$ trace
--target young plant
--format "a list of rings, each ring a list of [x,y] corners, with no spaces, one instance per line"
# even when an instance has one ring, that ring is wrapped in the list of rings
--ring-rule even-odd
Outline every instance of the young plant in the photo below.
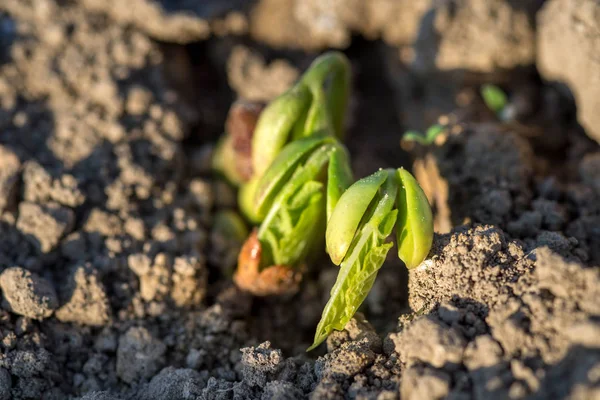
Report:
[[[428,128],[424,135],[419,132],[414,130],[410,130],[404,133],[402,140],[406,141],[410,141],[417,142],[424,146],[428,146],[434,143],[438,135],[443,132],[444,128],[442,125],[436,124]]]
[[[239,205],[249,219],[261,224],[249,237],[240,254],[237,271],[234,277],[237,285],[257,295],[277,294],[294,291],[306,260],[323,243],[326,220],[341,194],[353,182],[347,151],[337,138],[341,137],[344,117],[349,89],[349,69],[347,59],[340,53],[330,53],[318,58],[295,86],[268,105],[258,120],[252,142],[252,178],[240,188]],[[268,284],[270,279],[278,280]]]
[[[502,113],[506,106],[508,102],[507,95],[502,89],[497,86],[490,84],[484,84],[480,90],[481,95],[487,107],[492,111],[499,117],[501,117]]]
[[[372,287],[378,272],[392,246],[388,239],[395,226],[398,256],[409,269],[417,267],[427,256],[431,248],[433,236],[433,222],[431,210],[427,198],[413,176],[407,171],[401,168],[397,170],[381,170],[356,182],[346,190],[335,207],[329,220],[326,233],[326,246],[331,259],[340,269],[337,279],[330,293],[330,298],[324,310],[316,331],[313,345],[307,350],[312,350],[325,340],[333,330],[342,330],[363,302]]]
[[[309,258],[325,246],[333,262],[341,268],[316,333],[313,349],[335,329],[343,329],[368,294],[392,244],[387,240],[395,226],[399,256],[410,269],[419,265],[427,255],[431,247],[433,232],[431,212],[427,199],[413,177],[406,170],[381,170],[354,183],[347,150],[342,144],[344,115],[349,94],[349,63],[341,53],[329,53],[316,60],[295,86],[268,105],[260,115],[253,133],[251,157],[252,176],[244,181],[239,193],[240,207],[257,226],[241,248],[234,280],[239,287],[259,296],[293,293],[297,288]]]
[[[318,57],[299,81],[289,90],[271,102],[260,115],[252,138],[251,149],[252,177],[240,188],[239,201],[242,211],[254,223],[261,223],[264,215],[257,214],[254,199],[259,181],[285,146],[297,139],[309,137],[342,137],[345,114],[350,88],[349,81],[350,73],[348,59],[340,52],[331,52]]]

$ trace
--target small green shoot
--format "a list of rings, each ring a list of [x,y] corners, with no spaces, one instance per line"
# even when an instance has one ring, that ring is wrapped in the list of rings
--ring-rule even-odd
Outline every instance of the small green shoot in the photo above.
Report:
[[[487,107],[492,111],[499,117],[508,103],[508,99],[506,93],[502,89],[495,85],[491,84],[484,84],[480,90],[481,95]]]
[[[424,146],[428,146],[434,143],[438,135],[444,131],[444,126],[437,124],[430,126],[424,134],[414,130],[410,130],[405,132],[402,139],[405,141],[411,141],[416,142]]]

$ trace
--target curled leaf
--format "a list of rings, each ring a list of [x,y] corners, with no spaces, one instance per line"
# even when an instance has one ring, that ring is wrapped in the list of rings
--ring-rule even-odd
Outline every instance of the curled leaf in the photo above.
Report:
[[[404,262],[408,269],[416,268],[427,256],[431,248],[433,240],[433,221],[431,209],[427,198],[423,191],[413,176],[407,171],[402,168],[398,170],[398,175],[400,182],[400,187],[398,195],[398,206],[399,214],[397,228],[398,257]]]

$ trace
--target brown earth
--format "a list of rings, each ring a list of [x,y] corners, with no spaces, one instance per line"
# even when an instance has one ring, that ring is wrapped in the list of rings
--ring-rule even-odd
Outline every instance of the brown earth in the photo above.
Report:
[[[155,0],[117,1],[3,0],[0,11],[0,400],[9,399],[424,399],[591,399],[600,397],[600,154],[593,117],[600,69],[592,55],[600,27],[597,2],[483,0],[447,1],[207,1]],[[210,172],[210,158],[233,100],[267,101],[286,89],[322,48],[344,48],[353,65],[353,87],[347,140],[357,177],[383,167],[412,166],[435,207],[437,232],[429,260],[411,273],[390,256],[359,314],[315,353],[305,353],[338,270],[324,257],[312,265],[295,296],[255,298],[235,288],[231,274],[240,244],[217,229],[215,214],[236,208],[234,190]],[[409,154],[399,146],[404,129],[422,129],[439,120],[448,126],[432,147],[413,146]],[[502,84],[510,99],[503,121],[485,108],[477,92],[480,83]]]

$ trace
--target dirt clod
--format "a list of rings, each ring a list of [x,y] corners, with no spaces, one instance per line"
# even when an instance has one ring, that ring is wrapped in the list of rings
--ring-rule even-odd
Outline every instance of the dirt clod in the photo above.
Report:
[[[554,0],[546,3],[537,17],[538,30],[537,35],[538,45],[537,64],[541,74],[547,80],[568,85],[574,97],[578,107],[578,119],[585,128],[589,136],[600,142],[600,121],[596,111],[600,105],[600,70],[599,61],[591,55],[598,52],[598,38],[600,34],[597,29],[598,25],[597,16],[600,11],[600,5],[594,0],[571,2],[567,0]]]
[[[48,203],[44,205],[40,205],[28,202],[22,202],[19,206],[19,217],[17,221],[17,227],[34,246],[42,253],[48,253],[54,249],[58,244],[61,238],[71,230],[74,223],[75,216],[72,210],[62,207],[55,203]]]
[[[111,318],[111,311],[105,290],[96,271],[91,271],[87,270],[83,267],[77,267],[68,279],[63,291],[62,297],[65,299],[65,303],[56,311],[56,318],[63,322],[72,322],[83,325],[99,326],[103,326],[109,322]]]
[[[48,318],[58,306],[58,299],[52,283],[45,279],[20,267],[12,267],[3,271],[0,277],[0,287],[2,291],[3,306],[7,309],[15,313],[29,318],[38,319]]]

